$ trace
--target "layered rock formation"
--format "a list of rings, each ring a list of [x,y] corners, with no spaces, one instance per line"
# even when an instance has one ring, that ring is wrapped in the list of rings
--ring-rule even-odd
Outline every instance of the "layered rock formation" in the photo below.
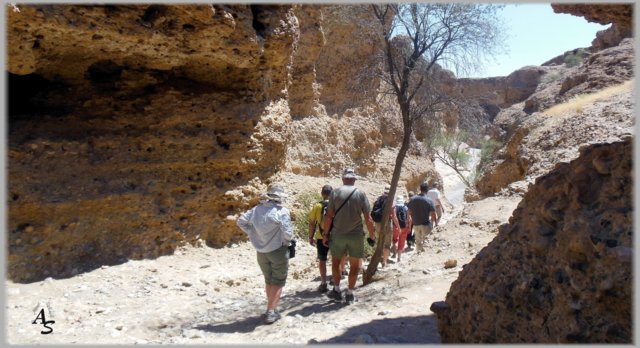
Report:
[[[439,332],[444,343],[632,343],[632,261],[633,257],[632,200],[632,138],[619,142],[585,146],[576,160],[560,165],[553,171],[537,180],[524,197],[507,224],[500,227],[499,235],[478,254],[474,260],[465,266],[447,294],[446,301],[432,304],[432,310],[437,313]]]
[[[292,55],[299,34],[296,20],[289,6],[213,6],[175,5],[90,6],[36,5],[19,7],[20,11],[9,13],[10,130],[9,139],[9,277],[17,281],[39,280],[49,275],[63,276],[128,258],[152,257],[171,252],[181,242],[202,238],[212,245],[222,245],[239,236],[232,221],[226,218],[251,203],[264,188],[266,180],[284,164],[290,131],[290,117],[286,98]]]
[[[487,166],[486,170],[475,186],[481,195],[486,196],[505,190],[513,190],[523,193],[526,189],[526,183],[531,183],[537,177],[546,173],[557,163],[576,159],[578,148],[583,145],[597,142],[618,140],[623,136],[634,133],[633,100],[633,90],[630,84],[616,92],[616,97],[612,98],[608,95],[601,97],[600,101],[583,106],[577,96],[598,92],[604,88],[619,85],[633,78],[633,62],[634,54],[632,40],[626,38],[620,45],[594,53],[579,66],[567,69],[563,67],[546,66],[539,68],[545,72],[536,91],[523,102],[517,103],[499,112],[493,123],[502,129],[506,143],[494,162]],[[559,114],[548,114],[546,110],[559,103],[565,103],[566,109]],[[516,183],[524,180],[525,187]]]
[[[362,175],[387,173],[387,164],[374,163],[384,145],[394,146],[400,140],[391,135],[385,145],[380,124],[394,124],[393,115],[380,116],[378,106],[367,106],[375,92],[356,93],[351,77],[358,69],[357,62],[371,58],[373,35],[365,30],[354,31],[356,23],[369,21],[368,6],[230,5],[89,5],[19,5],[8,13],[9,130],[9,170],[8,277],[19,282],[39,280],[48,276],[65,277],[106,264],[170,253],[181,243],[203,241],[215,247],[246,237],[235,226],[235,216],[253,204],[279,171],[288,169],[310,175],[330,175],[350,164]],[[421,168],[407,171],[405,182],[434,174],[422,163]],[[356,86],[377,89],[377,79],[361,79]],[[417,160],[409,161],[407,168],[418,167]]]

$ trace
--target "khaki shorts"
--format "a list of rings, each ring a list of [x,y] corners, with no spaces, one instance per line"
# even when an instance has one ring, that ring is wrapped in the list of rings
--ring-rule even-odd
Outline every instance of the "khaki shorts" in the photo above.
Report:
[[[349,256],[355,258],[364,258],[364,234],[358,233],[353,234],[348,234],[344,235],[338,234],[331,234],[329,246],[331,254],[333,258],[340,258],[348,254]]]
[[[374,223],[376,236],[377,241],[380,241],[383,245],[385,249],[390,249],[392,245],[392,232],[389,224],[388,228],[389,232],[386,236],[382,237],[381,234],[382,223]]]
[[[283,286],[285,285],[288,271],[288,246],[283,246],[269,253],[263,253],[257,252],[257,260],[265,279],[265,283],[273,285]]]

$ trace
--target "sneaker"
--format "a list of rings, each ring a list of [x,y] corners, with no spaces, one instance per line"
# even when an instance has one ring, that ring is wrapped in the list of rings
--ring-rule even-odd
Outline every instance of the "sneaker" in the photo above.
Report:
[[[328,288],[327,283],[321,283],[318,288],[318,291],[322,293],[324,293],[328,291]]]
[[[281,317],[280,313],[274,311],[272,312],[268,312],[266,315],[265,321],[267,324],[271,324],[280,319]]]
[[[328,293],[328,297],[336,301],[341,301],[342,299],[342,293],[337,291],[334,289],[333,289]]]
[[[348,292],[345,296],[345,297],[346,304],[353,304],[355,301],[355,297],[353,293],[349,294]]]

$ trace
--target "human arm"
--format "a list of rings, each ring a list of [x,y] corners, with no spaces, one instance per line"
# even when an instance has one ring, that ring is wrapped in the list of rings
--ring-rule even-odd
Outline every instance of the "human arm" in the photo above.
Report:
[[[323,244],[328,247],[329,243],[329,234],[331,225],[332,225],[335,214],[333,208],[329,207],[324,218],[323,225]]]
[[[397,217],[395,204],[392,204],[390,211],[390,216],[393,222],[393,226],[399,227],[399,221]]]
[[[236,222],[237,226],[244,232],[249,235],[251,232],[255,232],[255,230],[251,222],[251,218],[253,213],[253,209],[251,209],[240,215]]]
[[[375,231],[374,222],[372,218],[371,217],[370,213],[366,213],[368,214],[364,214],[364,216],[365,224],[366,224],[369,236],[370,239],[375,240]]]
[[[313,246],[314,246],[316,242],[314,237],[315,233],[317,227],[320,227],[318,222],[317,215],[317,210],[316,205],[314,205],[309,214],[309,224],[308,229],[309,243]]]
[[[434,224],[434,228],[436,226],[438,226],[437,216],[435,210],[431,210],[430,214],[431,218],[431,220]]]
[[[291,225],[291,221],[290,214],[289,210],[285,208],[282,212],[280,219],[281,225],[281,230],[283,234],[283,240],[288,246],[289,242],[293,239],[293,230]]]

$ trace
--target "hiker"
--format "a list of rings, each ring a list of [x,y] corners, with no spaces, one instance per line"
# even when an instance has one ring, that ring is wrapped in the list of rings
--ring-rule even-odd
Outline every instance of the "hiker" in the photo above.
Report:
[[[427,182],[420,184],[420,193],[412,198],[407,205],[408,206],[415,232],[416,250],[418,254],[424,252],[423,244],[423,240],[431,231],[433,227],[438,225],[435,210],[435,205],[426,195],[429,189]]]
[[[441,194],[439,190],[438,189],[438,185],[434,183],[431,188],[427,193],[427,197],[431,199],[435,206],[436,215],[437,217],[436,221],[439,223],[442,216],[444,212],[443,205],[441,201]]]
[[[329,247],[332,259],[332,268],[333,288],[327,296],[337,301],[342,301],[342,293],[340,287],[341,274],[339,268],[340,259],[348,253],[350,269],[348,276],[348,287],[346,291],[345,299],[347,304],[355,302],[354,290],[364,254],[364,248],[365,236],[361,216],[363,216],[368,230],[370,239],[375,242],[374,225],[369,213],[370,207],[366,194],[354,186],[357,177],[353,169],[348,168],[343,171],[342,179],[343,185],[333,190],[330,197],[323,228],[323,244]]]
[[[326,214],[327,208],[329,201],[329,197],[333,189],[330,185],[324,185],[321,190],[322,200],[313,206],[309,214],[309,243],[317,248],[317,257],[319,261],[320,283],[318,290],[323,293],[328,291],[327,280],[327,274],[326,265],[329,248],[324,245],[322,241],[323,224],[322,223],[323,219]],[[346,256],[341,259],[340,265],[341,275],[344,271],[344,264],[346,260]]]
[[[415,235],[413,231],[413,224],[411,224],[406,240],[408,248],[412,247],[415,243]],[[409,202],[414,195],[414,193],[413,191],[409,191],[408,194],[408,200]]]
[[[401,255],[405,248],[405,242],[412,224],[411,217],[402,195],[396,197],[395,207],[394,211],[397,217],[398,225],[394,225],[394,239],[397,234],[397,248],[396,250],[397,256],[396,262],[400,262],[401,258]]]
[[[382,268],[386,267],[390,255],[390,251],[392,247],[392,231],[391,229],[394,224],[398,225],[397,217],[394,210],[395,208],[395,202],[392,201],[392,206],[389,215],[391,222],[388,226],[387,234],[382,234],[382,210],[387,199],[390,188],[390,186],[388,185],[384,187],[383,194],[378,197],[374,203],[371,213],[371,217],[374,222],[376,236],[383,246]]]
[[[287,276],[289,254],[288,249],[290,242],[293,238],[293,231],[291,225],[290,213],[288,209],[282,206],[283,199],[287,197],[283,187],[278,184],[273,184],[259,204],[241,215],[237,220],[237,224],[248,236],[257,253],[257,261],[264,276],[267,299],[267,310],[265,319],[266,323],[270,324],[280,319],[281,315],[276,311]]]

